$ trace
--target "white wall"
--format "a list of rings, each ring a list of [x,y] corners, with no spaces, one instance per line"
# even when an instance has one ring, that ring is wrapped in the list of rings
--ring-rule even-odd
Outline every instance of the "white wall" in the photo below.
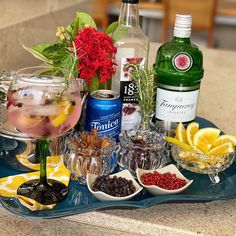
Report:
[[[71,23],[77,10],[88,12],[91,12],[91,0],[42,0],[38,1],[34,0],[1,0],[0,7],[0,75],[3,70],[15,70],[23,67],[40,64],[40,62],[32,57],[32,56],[21,47],[21,42],[29,46],[43,42],[54,42],[56,38],[55,34],[57,26],[66,26]]]

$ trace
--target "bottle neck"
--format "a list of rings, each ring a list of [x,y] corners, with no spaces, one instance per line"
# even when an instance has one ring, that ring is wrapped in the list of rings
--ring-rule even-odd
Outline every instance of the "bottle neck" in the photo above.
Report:
[[[119,18],[119,24],[122,24],[126,26],[139,27],[140,27],[139,22],[139,15],[138,4],[122,3],[121,8],[121,10]]]
[[[179,37],[173,36],[172,42],[173,40],[173,42],[182,43],[187,43],[185,44],[189,43],[187,44],[191,43],[190,37],[186,38]]]

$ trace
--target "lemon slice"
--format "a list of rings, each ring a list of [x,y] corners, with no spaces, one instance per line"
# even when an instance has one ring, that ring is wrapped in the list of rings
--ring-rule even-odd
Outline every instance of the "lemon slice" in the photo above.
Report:
[[[165,137],[165,140],[168,142],[173,143],[184,149],[188,150],[192,150],[192,147],[191,146],[187,144],[182,142],[179,140],[175,138],[169,137]]]
[[[225,143],[219,146],[212,148],[208,153],[208,154],[217,155],[229,153],[234,152],[234,148],[232,143],[230,142],[226,143]]]
[[[234,146],[236,146],[236,137],[232,135],[221,135],[221,136],[217,138],[217,140],[212,144],[215,146],[219,146],[225,143],[231,142],[233,145]]]
[[[29,128],[34,127],[40,124],[42,121],[43,120],[42,117],[38,116],[30,116],[26,114],[22,113],[21,113],[18,118],[18,119],[20,126]]]
[[[182,123],[179,123],[176,129],[176,137],[180,142],[188,144],[187,143],[186,130]]]
[[[211,149],[212,145],[216,140],[218,138],[221,131],[219,129],[215,128],[203,128],[199,130],[198,130],[193,137],[193,144],[196,149],[199,149],[205,153],[209,153],[207,152]]]
[[[189,145],[193,147],[194,146],[193,143],[193,137],[195,134],[199,129],[199,124],[196,122],[191,122],[187,127],[186,132],[187,140]]]
[[[60,113],[61,114],[51,116],[49,117],[51,124],[55,127],[57,127],[61,125],[67,120],[68,116],[72,113],[73,109],[73,106],[72,106],[70,101],[64,101],[58,104],[61,106]]]

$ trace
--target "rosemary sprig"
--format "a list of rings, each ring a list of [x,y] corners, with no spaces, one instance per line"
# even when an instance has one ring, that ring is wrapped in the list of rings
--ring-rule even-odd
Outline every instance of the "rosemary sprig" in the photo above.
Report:
[[[133,68],[131,72],[131,79],[136,85],[138,89],[138,98],[140,109],[141,109],[142,119],[146,119],[143,117],[149,116],[153,113],[155,106],[155,102],[156,86],[154,72],[152,69],[148,69],[144,68],[145,69],[140,68],[140,66],[136,64],[133,64],[132,67]]]
[[[11,72],[3,72],[3,74],[4,75],[0,76],[0,106],[6,102],[6,95],[12,79],[13,73]]]

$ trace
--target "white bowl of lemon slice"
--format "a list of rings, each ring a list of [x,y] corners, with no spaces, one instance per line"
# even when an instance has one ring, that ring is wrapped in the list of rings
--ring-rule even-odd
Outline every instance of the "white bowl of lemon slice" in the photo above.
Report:
[[[218,173],[223,171],[229,167],[230,167],[234,160],[235,155],[236,137],[232,135],[219,135],[222,133],[219,129],[210,127],[200,129],[199,124],[195,122],[192,122],[185,128],[182,123],[179,123],[176,130],[176,138],[166,137],[165,140],[172,143],[172,154],[173,158],[181,167],[190,171],[202,174],[208,174],[212,182],[215,183],[221,182],[219,178]]]

